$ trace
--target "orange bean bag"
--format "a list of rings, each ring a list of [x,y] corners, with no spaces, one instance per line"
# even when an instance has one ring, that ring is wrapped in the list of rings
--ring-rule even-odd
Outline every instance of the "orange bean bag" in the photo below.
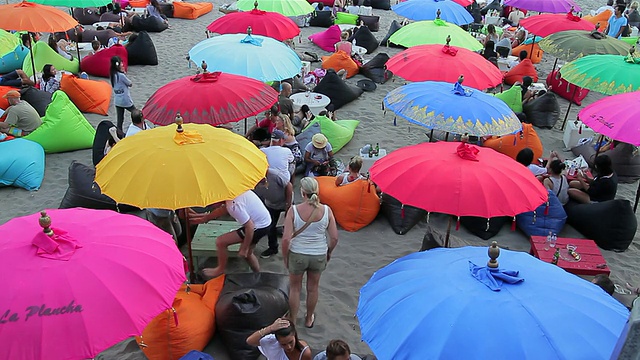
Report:
[[[537,42],[533,46],[533,48],[531,44],[523,44],[516,47],[512,49],[512,55],[518,57],[519,57],[521,51],[523,50],[527,51],[527,58],[531,60],[534,65],[540,63],[544,52],[539,46]]]
[[[128,4],[132,7],[139,8],[144,8],[151,3],[150,2],[149,0],[148,0],[130,0]]]
[[[347,72],[347,78],[350,78],[354,76],[358,73],[359,69],[358,65],[355,62],[350,55],[343,51],[338,51],[331,55],[322,57],[322,69],[333,69],[337,72],[344,68]]]
[[[582,18],[594,24],[595,25],[599,23],[600,25],[598,29],[600,32],[604,32],[606,29],[608,25],[608,21],[612,15],[612,14],[611,10],[605,10],[605,11],[595,16],[587,15]]]
[[[522,123],[523,128],[521,132],[514,135],[508,135],[485,140],[483,146],[491,148],[514,159],[514,160],[521,149],[528,148],[532,149],[534,153],[534,159],[541,158],[543,154],[543,146],[532,124],[526,124]]]
[[[111,86],[108,82],[82,79],[76,77],[68,74],[63,74],[61,82],[61,90],[66,93],[71,100],[81,112],[94,113],[107,116],[111,99]]]
[[[160,360],[177,360],[192,350],[202,351],[214,335],[215,325],[215,307],[224,284],[225,276],[223,275],[209,281],[203,285],[190,285],[188,293],[185,284],[179,290],[173,303],[173,309],[166,310],[151,321],[144,330],[141,337],[135,337],[139,345],[143,344],[147,347],[142,346],[144,353],[149,359]]]
[[[523,76],[530,76],[533,80],[533,82],[538,82],[538,77],[537,72],[530,59],[524,59],[517,65],[506,73],[504,77],[504,83],[509,85],[513,85],[516,81],[522,82]]]
[[[176,18],[189,19],[195,19],[213,10],[213,4],[208,2],[193,3],[179,2],[173,2],[174,10],[173,16]]]
[[[7,86],[0,86],[0,109],[5,110],[9,107],[9,103],[8,103],[7,99],[3,98],[3,97],[8,91],[13,90],[19,90],[15,88]]]
[[[338,224],[347,231],[356,231],[371,223],[376,217],[380,209],[380,201],[373,184],[366,180],[359,180],[350,184],[338,187],[335,184],[335,177],[322,176],[316,178],[319,185],[319,193],[320,201],[330,207]]]

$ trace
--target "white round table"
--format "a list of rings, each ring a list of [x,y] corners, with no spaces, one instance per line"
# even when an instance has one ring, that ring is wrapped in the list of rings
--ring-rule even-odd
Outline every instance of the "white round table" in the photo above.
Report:
[[[312,113],[316,115],[320,112],[324,110],[331,100],[326,96],[322,94],[312,92],[308,93],[303,92],[297,93],[289,96],[293,103],[294,111],[298,111],[302,105],[308,105]]]

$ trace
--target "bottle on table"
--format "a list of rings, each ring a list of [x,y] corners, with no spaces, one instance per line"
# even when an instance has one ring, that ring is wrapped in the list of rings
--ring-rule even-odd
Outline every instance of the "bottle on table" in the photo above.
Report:
[[[557,236],[554,232],[551,236],[549,245],[551,248],[555,248],[556,247],[557,237]]]
[[[379,149],[380,151],[379,144],[380,143],[376,143],[375,152],[375,156],[378,156],[379,154]]]
[[[552,264],[557,265],[558,263],[559,258],[560,254],[560,250],[561,249],[557,248],[556,249],[553,256],[552,260]]]
[[[545,243],[544,250],[547,251],[549,250],[551,246],[550,245],[552,236],[552,232],[550,230],[546,238]]]

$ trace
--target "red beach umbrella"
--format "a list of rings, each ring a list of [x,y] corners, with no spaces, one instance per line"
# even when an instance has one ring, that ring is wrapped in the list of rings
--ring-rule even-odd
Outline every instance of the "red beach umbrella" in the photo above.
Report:
[[[279,13],[263,11],[256,9],[246,12],[240,12],[230,13],[212,22],[206,29],[212,33],[225,34],[247,33],[247,27],[251,27],[253,34],[270,37],[280,41],[291,39],[299,35],[300,31],[299,27],[289,18]]]
[[[399,53],[390,58],[386,65],[388,70],[409,81],[437,81],[455,83],[462,73],[465,78],[465,85],[481,90],[495,87],[502,82],[503,76],[499,69],[479,54],[464,48],[446,45],[435,44],[414,46]]]
[[[377,184],[383,192],[395,198],[403,204],[420,208],[430,212],[442,213],[457,216],[471,216],[489,218],[500,216],[512,216],[534,210],[549,199],[546,190],[529,169],[509,157],[489,148],[480,148],[463,143],[451,142],[438,142],[436,143],[424,143],[399,149],[375,162],[370,169],[371,180]]]
[[[149,99],[142,110],[145,118],[159,125],[167,125],[175,122],[176,113],[180,113],[185,123],[195,123],[217,125],[233,122],[255,115],[270,108],[277,100],[278,92],[268,85],[257,80],[242,76],[216,72],[210,73],[206,72],[195,76],[188,76],[171,82],[158,89]]]
[[[571,11],[565,14],[544,14],[532,16],[521,20],[520,25],[533,34],[541,37],[545,37],[552,34],[563,31],[576,30],[584,30],[589,31],[594,29],[594,25],[588,21],[576,16]]]

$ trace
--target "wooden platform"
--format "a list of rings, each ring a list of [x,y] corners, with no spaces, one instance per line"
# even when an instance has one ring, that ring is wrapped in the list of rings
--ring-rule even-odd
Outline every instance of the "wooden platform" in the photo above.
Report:
[[[213,257],[217,255],[216,242],[217,237],[229,232],[237,229],[240,227],[236,221],[210,221],[209,223],[201,224],[198,227],[191,244],[192,251],[194,259],[194,266],[198,267],[198,257]],[[228,246],[228,251],[229,257],[236,257],[240,248],[240,243]]]

